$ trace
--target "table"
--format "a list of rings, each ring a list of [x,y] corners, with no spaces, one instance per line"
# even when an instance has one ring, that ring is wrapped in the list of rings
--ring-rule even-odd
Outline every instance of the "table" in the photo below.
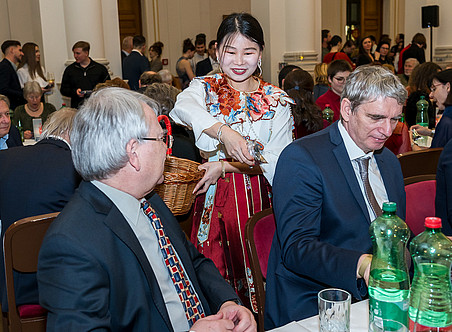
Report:
[[[25,139],[23,143],[24,147],[25,146],[33,145],[37,143],[35,139]]]
[[[350,332],[368,332],[368,300],[355,303],[351,305]],[[281,327],[274,329],[268,332],[309,332],[307,331],[315,332],[319,332],[319,320],[318,315],[296,322],[292,322]]]

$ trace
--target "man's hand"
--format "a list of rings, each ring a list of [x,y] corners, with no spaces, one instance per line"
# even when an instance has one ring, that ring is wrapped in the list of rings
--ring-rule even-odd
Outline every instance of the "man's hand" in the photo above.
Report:
[[[417,125],[413,125],[410,127],[410,131],[416,130],[418,134],[425,136],[432,136],[432,130],[431,130],[420,125],[416,124]]]
[[[84,96],[85,95],[81,93],[82,91],[80,88],[76,90],[76,93],[78,97],[83,98]]]
[[[220,312],[215,315],[211,315],[204,318],[202,318],[197,321],[193,325],[190,329],[190,331],[197,332],[206,332],[210,331],[215,332],[233,331],[234,327],[233,320],[225,319],[223,313]]]
[[[232,301],[224,302],[220,308],[219,313],[223,313],[225,319],[229,319],[233,321],[235,326],[233,330],[235,332],[253,332],[257,331],[257,324],[252,313],[248,309],[243,306],[241,306]]]
[[[364,255],[361,255],[358,261],[357,268],[357,278],[363,278],[365,281],[366,285],[368,285],[370,272],[371,263],[372,259],[372,255],[366,254],[362,254]]]

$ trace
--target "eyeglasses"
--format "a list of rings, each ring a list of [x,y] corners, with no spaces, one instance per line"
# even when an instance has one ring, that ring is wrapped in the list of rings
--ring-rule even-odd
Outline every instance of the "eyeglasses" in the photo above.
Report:
[[[173,143],[174,139],[172,135],[168,135],[168,131],[169,130],[165,129],[163,131],[163,137],[143,137],[140,139],[144,140],[155,141],[159,141],[164,142],[168,149],[172,148]]]
[[[337,80],[338,83],[344,83],[346,79],[346,77],[338,77],[334,76],[333,78]]]
[[[433,84],[430,88],[431,92],[432,92],[434,93],[437,89],[437,87],[444,85],[442,84]]]
[[[379,49],[384,50],[389,50],[389,47],[382,47]]]

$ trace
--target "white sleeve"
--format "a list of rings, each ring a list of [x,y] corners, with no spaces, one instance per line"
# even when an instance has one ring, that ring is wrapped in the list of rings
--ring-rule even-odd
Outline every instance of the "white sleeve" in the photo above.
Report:
[[[218,140],[216,138],[212,138],[203,132],[204,130],[209,128],[220,121],[212,116],[207,110],[206,101],[205,103],[206,95],[204,85],[199,80],[195,79],[190,83],[190,86],[178,95],[176,103],[169,115],[176,123],[186,126],[192,129],[194,133],[197,147],[204,151],[213,151],[217,149],[219,144]]]
[[[260,165],[264,175],[270,184],[272,185],[272,183],[277,162],[280,154],[287,145],[292,142],[293,118],[291,114],[290,105],[288,102],[284,107],[280,103],[276,109],[271,130],[271,135],[269,140],[266,144],[262,154],[268,163]]]
[[[25,83],[28,82],[30,77],[28,72],[24,67],[17,69],[17,73],[21,87],[22,88],[23,88]]]

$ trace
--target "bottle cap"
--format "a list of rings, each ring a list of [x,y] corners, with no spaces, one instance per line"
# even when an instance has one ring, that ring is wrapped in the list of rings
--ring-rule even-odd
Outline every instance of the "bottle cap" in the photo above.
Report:
[[[325,104],[325,107],[330,107],[330,104]]]
[[[424,100],[425,98],[424,94],[423,96],[422,94],[420,97],[420,100]]]
[[[397,204],[394,202],[384,202],[383,205],[383,211],[388,212],[396,212],[397,208]]]
[[[429,217],[425,218],[425,227],[430,228],[441,228],[442,226],[441,218],[433,217]]]

